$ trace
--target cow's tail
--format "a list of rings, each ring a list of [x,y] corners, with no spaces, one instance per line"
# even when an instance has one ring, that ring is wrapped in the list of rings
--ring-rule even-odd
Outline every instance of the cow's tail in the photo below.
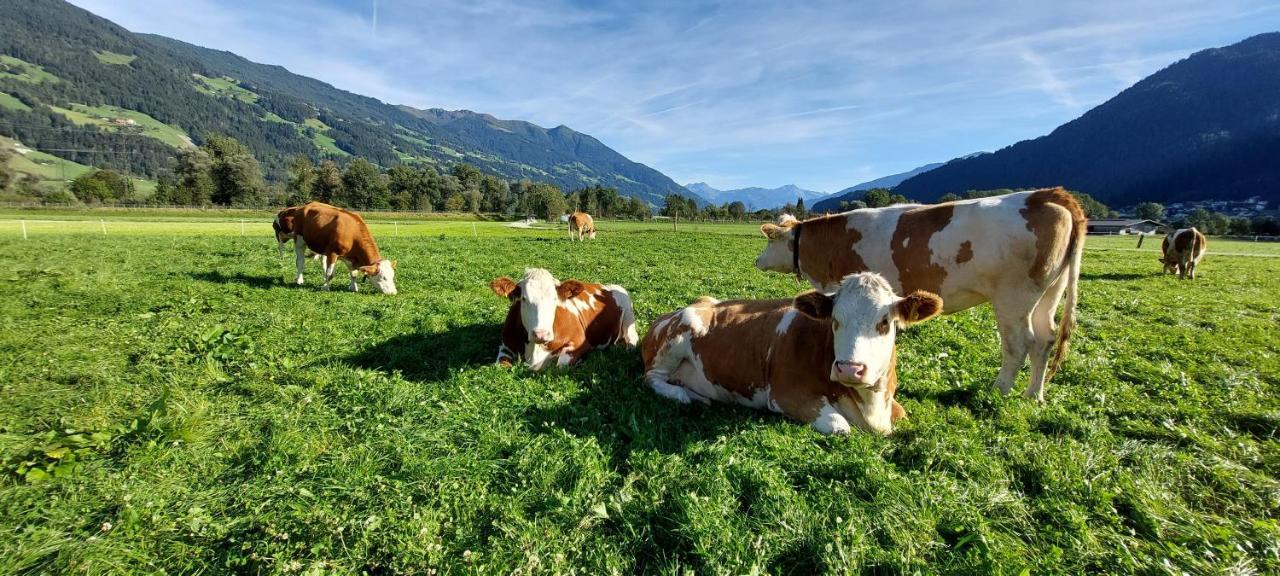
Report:
[[[1055,375],[1068,353],[1070,338],[1075,326],[1078,300],[1078,288],[1082,257],[1087,231],[1087,218],[1082,206],[1072,197],[1067,197],[1075,206],[1064,206],[1072,215],[1072,230],[1065,258],[1067,262],[1067,283],[1063,310],[1056,337],[1054,354],[1049,364],[1044,381],[1047,383]]]

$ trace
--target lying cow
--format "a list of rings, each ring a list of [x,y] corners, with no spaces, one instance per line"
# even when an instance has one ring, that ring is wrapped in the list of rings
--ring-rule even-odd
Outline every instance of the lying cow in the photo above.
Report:
[[[575,235],[578,241],[582,241],[584,236],[591,239],[595,239],[596,232],[593,219],[590,215],[584,212],[576,212],[571,214],[568,220],[570,239],[574,239]]]
[[[1024,396],[1043,401],[1043,385],[1055,373],[1066,354],[1068,340],[1074,324],[1080,261],[1086,235],[1086,216],[1079,202],[1061,187],[931,205],[896,205],[882,208],[858,210],[799,222],[789,216],[778,224],[764,224],[761,229],[769,241],[755,262],[758,269],[796,274],[821,292],[831,293],[846,274],[863,271],[879,272],[899,294],[922,290],[940,295],[945,303],[944,315],[990,301],[997,319],[1002,345],[1003,361],[994,386],[1007,395],[1029,352],[1031,360],[1030,380]],[[1055,331],[1055,311],[1065,292],[1066,298],[1061,327]]]
[[[348,267],[350,279],[349,289],[357,292],[357,275],[364,274],[378,291],[385,294],[397,294],[394,280],[396,262],[383,259],[363,219],[356,213],[318,202],[311,202],[301,206],[286,208],[277,213],[273,224],[280,251],[291,238],[294,242],[297,274],[295,284],[304,285],[303,273],[307,249],[322,257],[324,272],[323,288],[327,290],[335,273],[337,260],[341,259]]]
[[[1178,274],[1180,278],[1194,280],[1196,269],[1206,250],[1207,244],[1206,237],[1195,228],[1191,227],[1174,231],[1166,235],[1162,243],[1162,255],[1161,259],[1166,274]]]
[[[628,292],[620,286],[585,283],[575,280],[558,281],[545,269],[526,269],[524,277],[517,283],[504,276],[492,281],[490,286],[495,294],[509,299],[511,303],[503,329],[502,342],[498,349],[497,362],[508,367],[522,358],[535,371],[551,365],[566,366],[575,363],[590,351],[620,342],[633,347],[638,341],[633,308]]]
[[[721,302],[706,296],[685,308],[661,317],[647,333],[642,349],[648,385],[660,395],[682,403],[718,401],[771,410],[806,423],[822,434],[847,434],[852,426],[886,435],[892,431],[893,422],[905,416],[905,411],[894,399],[897,386],[895,328],[926,320],[938,314],[944,304],[936,295],[917,291],[903,298],[897,296],[884,278],[874,273],[851,274],[836,286],[834,297],[811,291],[792,300],[748,300]]]

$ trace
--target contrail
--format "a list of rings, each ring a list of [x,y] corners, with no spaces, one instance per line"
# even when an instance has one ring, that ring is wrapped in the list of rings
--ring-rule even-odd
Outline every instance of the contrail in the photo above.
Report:
[[[378,4],[378,0],[373,0],[373,5],[372,28],[372,32],[375,36],[377,33],[377,24]]]

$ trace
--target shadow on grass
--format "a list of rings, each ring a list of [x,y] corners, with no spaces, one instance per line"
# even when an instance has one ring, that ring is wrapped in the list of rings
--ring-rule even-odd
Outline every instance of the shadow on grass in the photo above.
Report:
[[[408,379],[419,381],[439,380],[462,368],[486,365],[494,362],[502,328],[501,324],[471,324],[452,327],[440,332],[428,334],[415,333],[396,336],[346,358],[346,362],[361,368],[401,372]]]
[[[1127,281],[1158,277],[1163,274],[1159,271],[1147,273],[1081,273],[1080,280],[1099,281]]]
[[[219,272],[215,271],[213,272],[202,272],[189,274],[193,279],[204,282],[224,284],[241,284],[256,288],[268,288],[285,285],[280,276],[264,276],[248,275],[241,273],[237,273],[230,275],[226,275]]]

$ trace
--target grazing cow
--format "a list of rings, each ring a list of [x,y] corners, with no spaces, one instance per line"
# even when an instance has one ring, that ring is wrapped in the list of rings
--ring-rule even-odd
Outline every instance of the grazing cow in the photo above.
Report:
[[[1194,280],[1196,269],[1206,250],[1207,242],[1205,236],[1192,226],[1191,228],[1179,229],[1167,234],[1162,243],[1162,255],[1161,260],[1164,265],[1165,272],[1171,274],[1177,273],[1180,278]]]
[[[304,284],[303,273],[307,249],[321,257],[324,270],[324,289],[328,289],[335,273],[337,260],[341,258],[348,267],[350,280],[349,289],[357,292],[357,275],[362,274],[371,279],[374,287],[383,294],[397,294],[394,280],[396,262],[382,259],[363,219],[356,213],[318,202],[311,202],[302,206],[292,207],[279,211],[273,223],[279,250],[283,251],[284,244],[290,239],[294,240],[297,274],[295,281],[298,285]]]
[[[894,398],[897,386],[895,328],[923,321],[939,313],[944,303],[935,295],[919,291],[900,299],[881,275],[865,272],[845,277],[831,297],[818,292],[805,293],[792,300],[748,300],[721,302],[704,296],[689,306],[660,318],[647,333],[642,349],[648,385],[661,396],[683,403],[718,401],[771,410],[806,423],[822,434],[848,434],[851,422],[858,428],[883,434],[891,433],[893,422],[907,415]]]
[[[584,235],[588,238],[595,239],[596,232],[593,219],[590,215],[584,212],[576,212],[571,214],[568,220],[570,239],[574,239],[575,233],[577,241],[582,241]]]
[[[1043,384],[1053,376],[1066,354],[1069,337],[1074,325],[1080,261],[1086,235],[1086,216],[1079,202],[1061,187],[931,205],[901,205],[853,211],[799,222],[787,216],[779,225],[765,224],[761,229],[769,241],[755,263],[759,269],[797,274],[819,291],[830,293],[845,274],[863,271],[880,272],[898,294],[921,290],[939,294],[945,303],[944,315],[990,301],[997,319],[1002,346],[1002,366],[993,385],[1007,396],[1029,352],[1031,360],[1030,380],[1024,395],[1043,402]],[[1066,300],[1060,328],[1055,331],[1055,311],[1065,292]]]
[[[526,269],[524,277],[517,283],[505,276],[491,281],[490,286],[495,294],[509,299],[511,303],[503,329],[502,342],[498,349],[497,362],[507,367],[523,358],[535,371],[551,365],[564,366],[575,363],[590,351],[620,342],[633,347],[638,343],[634,312],[629,294],[622,286],[586,283],[575,280],[558,281],[545,269]]]

